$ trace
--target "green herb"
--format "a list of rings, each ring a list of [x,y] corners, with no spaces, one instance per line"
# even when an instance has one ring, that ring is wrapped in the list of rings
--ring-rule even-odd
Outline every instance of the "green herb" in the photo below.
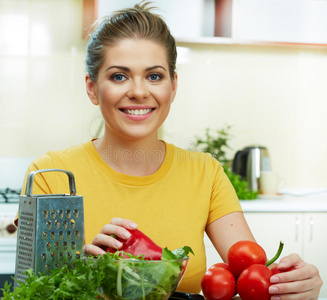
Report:
[[[50,275],[41,274],[36,277],[32,269],[26,271],[28,276],[25,283],[18,281],[20,285],[10,292],[10,285],[6,283],[3,289],[4,295],[3,300],[29,300],[48,299],[52,300],[97,299],[104,299],[102,295],[101,288],[110,299],[163,299],[163,296],[174,291],[180,277],[184,261],[176,261],[176,259],[186,258],[188,254],[194,252],[189,247],[185,247],[172,251],[164,248],[162,260],[158,262],[144,260],[144,256],[133,256],[127,253],[123,253],[128,259],[121,257],[122,252],[111,253],[107,253],[102,256],[85,258],[75,262],[75,268],[69,269],[66,265],[62,268],[52,271]]]
[[[26,278],[26,283],[18,281],[20,285],[14,289],[12,293],[9,292],[9,285],[6,283],[4,290],[4,295],[3,300],[13,299],[18,300],[57,299],[95,299],[100,295],[97,289],[101,282],[102,278],[97,272],[94,272],[93,264],[86,264],[80,260],[76,260],[74,269],[70,269],[66,266],[56,269],[49,275],[42,274],[39,276],[35,276],[32,269],[27,270],[28,278]]]
[[[224,165],[223,166],[224,170],[227,176],[231,182],[239,199],[246,200],[250,200],[257,199],[259,193],[258,192],[249,190],[248,186],[248,182],[244,180],[238,175],[233,172],[229,168]]]
[[[212,135],[209,128],[206,129],[205,134],[205,139],[200,139],[199,137],[196,141],[196,148],[204,152],[209,153],[215,158],[222,164],[226,163],[229,161],[226,157],[226,150],[231,148],[228,144],[228,142],[230,138],[230,134],[229,132],[231,128],[231,126],[225,126],[227,127],[216,131],[216,136]]]
[[[216,131],[216,135],[213,135],[207,127],[205,134],[205,139],[198,138],[196,142],[196,150],[209,153],[220,162],[223,167],[225,172],[232,184],[239,199],[245,200],[249,200],[256,199],[259,193],[254,191],[249,190],[247,181],[242,179],[239,175],[233,172],[230,167],[231,160],[226,158],[226,153],[227,149],[232,149],[229,145],[230,136],[230,132],[231,126],[226,126],[225,128]]]

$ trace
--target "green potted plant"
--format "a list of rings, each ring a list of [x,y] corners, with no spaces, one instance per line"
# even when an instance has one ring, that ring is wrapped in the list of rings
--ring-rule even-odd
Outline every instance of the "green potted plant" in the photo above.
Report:
[[[210,132],[212,131],[208,128],[205,130],[205,139],[199,138],[196,139],[195,148],[194,150],[210,153],[213,157],[219,161],[224,169],[225,172],[232,184],[234,188],[239,199],[244,200],[252,200],[258,198],[258,192],[252,191],[249,190],[247,181],[243,180],[239,175],[234,173],[231,168],[231,164],[232,160],[226,158],[226,153],[227,149],[231,149],[229,142],[231,137],[230,133],[231,125],[226,126],[226,127],[216,131],[214,135]]]

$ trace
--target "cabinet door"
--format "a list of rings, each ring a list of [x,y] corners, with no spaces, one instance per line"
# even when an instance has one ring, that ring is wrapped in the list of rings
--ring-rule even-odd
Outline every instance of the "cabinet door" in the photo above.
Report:
[[[302,256],[303,222],[303,213],[279,213],[252,212],[250,213],[245,213],[245,217],[254,236],[257,242],[263,247],[266,252],[268,259],[271,259],[276,253],[278,249],[280,240],[284,242],[284,248],[281,257],[295,252]]]
[[[305,223],[304,229],[303,250],[303,257],[306,262],[314,265],[318,267],[321,276],[324,282],[324,284],[321,290],[320,297],[327,297],[327,287],[326,283],[327,279],[327,255],[326,257],[327,249],[327,233],[326,235],[327,224],[326,213],[305,213],[304,215]]]
[[[203,36],[214,36],[215,12],[215,0],[191,0],[193,1],[185,0],[152,0],[152,6],[159,8],[155,12],[162,15],[171,31],[172,35],[176,38],[197,38]],[[128,7],[131,7],[140,2],[139,0],[98,0],[98,16],[99,18],[112,13],[113,11]]]
[[[327,34],[326,30],[327,24],[327,2],[322,0],[281,0],[235,0],[233,3],[233,34],[234,38],[242,40],[281,42],[304,43],[323,44],[327,43]]]

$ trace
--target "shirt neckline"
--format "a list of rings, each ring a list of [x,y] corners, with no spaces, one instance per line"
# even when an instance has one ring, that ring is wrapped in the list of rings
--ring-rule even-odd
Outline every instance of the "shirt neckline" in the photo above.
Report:
[[[166,149],[165,157],[162,164],[156,172],[150,175],[144,176],[139,176],[127,175],[119,172],[110,167],[102,158],[95,147],[93,143],[94,139],[89,141],[84,144],[84,148],[89,155],[93,161],[101,171],[114,180],[120,183],[128,185],[141,186],[149,185],[154,183],[162,179],[166,175],[170,168],[173,162],[174,158],[174,148],[172,144],[167,143],[164,141]]]

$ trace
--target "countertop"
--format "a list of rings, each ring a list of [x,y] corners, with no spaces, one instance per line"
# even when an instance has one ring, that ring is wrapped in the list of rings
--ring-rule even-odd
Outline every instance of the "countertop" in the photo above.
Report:
[[[234,297],[233,300],[241,300],[241,298],[239,297]],[[318,300],[327,300],[327,298],[318,298]]]
[[[327,212],[327,192],[322,192],[309,195],[301,196],[286,195],[266,196],[259,195],[259,198],[254,200],[240,200],[241,205],[245,213],[246,212]]]

